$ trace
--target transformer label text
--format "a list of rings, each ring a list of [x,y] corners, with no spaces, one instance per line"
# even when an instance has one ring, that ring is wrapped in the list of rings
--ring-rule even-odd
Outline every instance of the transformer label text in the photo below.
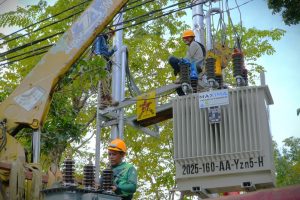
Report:
[[[245,170],[255,168],[259,168],[264,167],[264,163],[263,156],[260,156],[255,158],[251,157],[248,159],[238,159],[215,161],[201,163],[197,163],[183,164],[182,167],[182,175],[204,174],[218,172],[222,172],[240,170]]]

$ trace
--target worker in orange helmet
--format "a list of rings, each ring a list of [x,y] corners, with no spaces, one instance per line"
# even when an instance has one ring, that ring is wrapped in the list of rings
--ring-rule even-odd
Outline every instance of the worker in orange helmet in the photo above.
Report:
[[[202,70],[206,52],[204,46],[200,43],[196,41],[195,40],[195,35],[193,31],[191,30],[185,30],[182,35],[183,42],[187,45],[188,45],[188,48],[186,52],[186,56],[185,58],[189,60],[192,64],[194,62],[196,65],[197,70],[198,74],[203,71]],[[169,58],[169,63],[172,67],[174,71],[174,75],[177,76],[177,75],[180,71],[180,67],[178,63],[180,62],[180,59],[176,57],[172,56],[170,57]],[[184,95],[184,94],[181,88],[178,88],[176,92],[180,95]],[[175,83],[180,83],[180,79],[176,79]]]
[[[130,200],[132,199],[137,187],[137,172],[134,166],[133,165],[123,161],[127,151],[126,145],[124,141],[118,138],[113,140],[112,140],[108,147],[108,155],[109,159],[113,172],[114,179],[113,182],[112,191],[114,191],[117,195],[121,196],[123,200]]]

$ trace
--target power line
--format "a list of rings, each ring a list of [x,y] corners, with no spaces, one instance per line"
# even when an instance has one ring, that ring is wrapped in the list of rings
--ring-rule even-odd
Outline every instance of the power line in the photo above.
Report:
[[[1,57],[5,56],[11,53],[13,53],[19,50],[33,45],[41,42],[48,39],[55,37],[55,36],[63,34],[65,32],[60,32],[53,34],[49,36],[45,37],[41,39],[36,40],[25,44],[21,46],[11,49],[5,52],[0,54],[0,58]]]
[[[193,7],[193,6],[205,3],[206,2],[200,2],[202,3],[192,4],[192,5],[175,10],[175,9],[168,12],[164,14],[151,18],[147,20],[141,21],[132,25],[127,26],[116,30],[116,31],[129,28],[140,24],[145,23],[152,20],[157,19],[164,16],[183,10],[187,8]],[[0,57],[2,57],[9,54],[22,49],[28,47],[45,40],[53,37],[60,34],[62,34],[65,32],[60,32],[58,33],[57,33],[48,37],[33,41],[29,43],[27,43],[21,46],[10,50],[0,54]],[[117,23],[115,26],[131,22],[131,21],[139,19],[144,17],[170,8],[187,2],[190,0],[185,0],[185,1],[168,6],[161,9],[159,9],[149,12],[145,14],[128,20],[121,23]]]
[[[49,17],[39,21],[35,23],[29,25],[19,30],[12,33],[1,38],[0,39],[1,40],[2,40],[15,34],[19,32],[29,28],[45,21],[60,15],[66,12],[75,8],[84,4],[89,1],[92,1],[90,0],[85,0],[87,1],[83,1],[83,2],[73,6],[67,9],[60,12]]]
[[[189,1],[190,0],[187,0],[174,4],[171,5],[160,9],[154,10],[139,16],[129,19],[118,24],[114,24],[113,26],[117,26],[123,24],[128,23],[130,22],[144,17],[147,16],[157,13],[175,6],[177,6],[181,4],[183,4]],[[198,3],[201,4],[203,3]]]
[[[137,7],[139,7],[148,3],[155,1],[156,0],[149,0],[147,1],[142,3],[131,7],[125,9],[119,12],[120,13],[127,12],[125,11],[131,10]]]
[[[5,59],[0,60],[0,62],[7,60],[11,60],[11,59],[19,57],[30,53],[38,51],[44,49],[46,49],[53,46],[55,44],[49,44],[51,45],[46,45],[39,48],[34,49],[30,51],[20,54],[14,56],[8,57]]]
[[[4,0],[4,1],[0,3],[0,6],[6,2],[8,0]]]
[[[202,3],[193,4],[185,7],[174,9],[170,11],[152,18],[145,20],[139,22],[132,25],[127,26],[119,29],[116,29],[116,31],[125,29],[139,25],[143,23],[145,23],[165,16],[185,9],[190,8],[194,6],[206,3],[207,2],[200,2]],[[39,40],[28,43],[20,47],[18,47],[8,51],[1,54],[0,53],[0,57],[8,54],[13,52],[14,51],[24,48],[28,46],[30,46],[46,39],[50,39],[47,37]],[[141,15],[141,16],[127,20],[126,23],[130,22],[128,21],[133,21],[133,19],[138,19],[143,17],[146,15]],[[171,7],[174,7],[175,3],[174,5],[168,6],[159,10],[164,10]],[[60,34],[62,34],[65,32],[59,32],[59,33],[49,36],[49,37],[53,37]],[[227,12],[230,10],[232,10],[238,8],[236,7],[229,9],[227,6],[227,10],[222,12]],[[254,0],[250,0],[246,2],[238,6],[241,6],[251,2]],[[158,10],[156,10],[155,11],[148,12],[152,14],[154,13],[152,12],[158,12]],[[176,5],[187,2],[188,1],[184,1],[184,2],[177,3]],[[115,24],[117,25],[124,24],[124,21],[123,23]],[[18,61],[17,59],[15,62]]]
[[[33,54],[22,58],[17,60],[13,60],[6,63],[0,64],[0,66],[7,65],[20,61],[25,59],[33,57],[38,55],[43,54],[49,51],[47,50],[40,52],[36,52]]]
[[[143,1],[141,0],[134,0],[136,1],[131,1],[127,2],[126,6],[127,5],[130,5],[140,1]]]
[[[31,34],[35,32],[39,31],[43,29],[51,26],[63,21],[68,19],[82,12],[84,10],[81,10],[68,16],[64,18],[51,23],[47,25],[41,27],[37,29],[32,31],[32,32],[27,33],[16,37],[5,41],[6,42],[1,43],[0,45],[2,45],[15,40]]]

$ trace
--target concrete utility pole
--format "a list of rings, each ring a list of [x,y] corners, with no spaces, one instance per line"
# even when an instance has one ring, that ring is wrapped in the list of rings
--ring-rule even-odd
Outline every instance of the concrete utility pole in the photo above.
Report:
[[[207,1],[203,0],[198,0],[194,1],[195,4],[202,3],[193,7],[192,8],[192,14],[193,26],[193,30],[195,34],[196,35],[195,40],[203,44],[205,44],[204,35],[204,16],[203,7],[203,3]]]
[[[122,38],[123,34],[123,30],[118,30],[115,37],[113,42],[116,47],[117,47],[117,51],[115,54],[115,59],[113,64],[112,73],[112,97],[114,101],[122,102],[120,101],[124,100],[120,98],[125,96],[121,94],[125,91],[121,91],[121,89],[125,90],[125,86],[121,85],[126,83],[125,82],[121,80],[125,80],[125,74],[121,73],[126,71],[125,70],[121,68],[126,67],[122,65],[122,52],[123,42]],[[112,125],[111,130],[111,138],[114,139],[118,137],[123,139],[123,125],[121,128],[119,125],[119,121],[118,119],[118,124],[114,125]],[[114,24],[118,24],[123,22],[123,13],[119,13],[115,18],[114,20]],[[122,114],[122,110],[116,111],[122,115],[119,115],[119,119],[123,118]],[[122,23],[121,25],[116,25],[116,29],[124,28],[123,27]]]

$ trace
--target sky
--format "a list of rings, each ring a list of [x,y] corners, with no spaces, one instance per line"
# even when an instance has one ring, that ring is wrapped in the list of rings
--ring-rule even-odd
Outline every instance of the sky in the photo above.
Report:
[[[291,26],[285,25],[280,14],[272,15],[272,11],[268,9],[266,0],[255,0],[241,7],[243,25],[247,27],[253,27],[264,30],[271,30],[277,28],[286,30],[284,37],[279,41],[271,42],[276,51],[272,56],[265,55],[257,61],[266,69],[265,77],[266,75],[266,83],[269,87],[272,96],[275,104],[270,105],[270,118],[271,132],[275,141],[281,146],[283,140],[291,136],[300,137],[300,114],[298,117],[296,111],[300,106],[300,91],[298,87],[300,87],[300,67],[299,63],[300,49],[300,24]]]
[[[274,101],[274,104],[270,106],[270,120],[271,132],[274,140],[278,143],[280,147],[283,145],[282,141],[287,138],[292,136],[296,137],[300,137],[300,116],[297,116],[296,112],[297,108],[300,108],[300,90],[297,88],[300,87],[300,68],[299,64],[300,50],[300,24],[298,25],[286,26],[282,20],[280,14],[272,15],[272,11],[268,9],[266,0],[254,0],[240,7],[243,26],[248,28],[253,27],[263,30],[271,30],[278,28],[286,30],[284,37],[280,41],[270,42],[277,52],[271,56],[265,55],[257,61],[266,69],[266,84],[268,85]],[[0,0],[0,14],[16,8],[16,3],[24,5],[30,3],[37,2],[37,0]],[[239,14],[237,9],[231,11],[231,15],[235,24],[239,23]],[[0,28],[0,32],[11,33],[14,29]],[[235,7],[235,0],[229,0],[231,7]],[[238,3],[241,4],[249,0],[239,0]],[[192,25],[192,19],[190,23]]]

